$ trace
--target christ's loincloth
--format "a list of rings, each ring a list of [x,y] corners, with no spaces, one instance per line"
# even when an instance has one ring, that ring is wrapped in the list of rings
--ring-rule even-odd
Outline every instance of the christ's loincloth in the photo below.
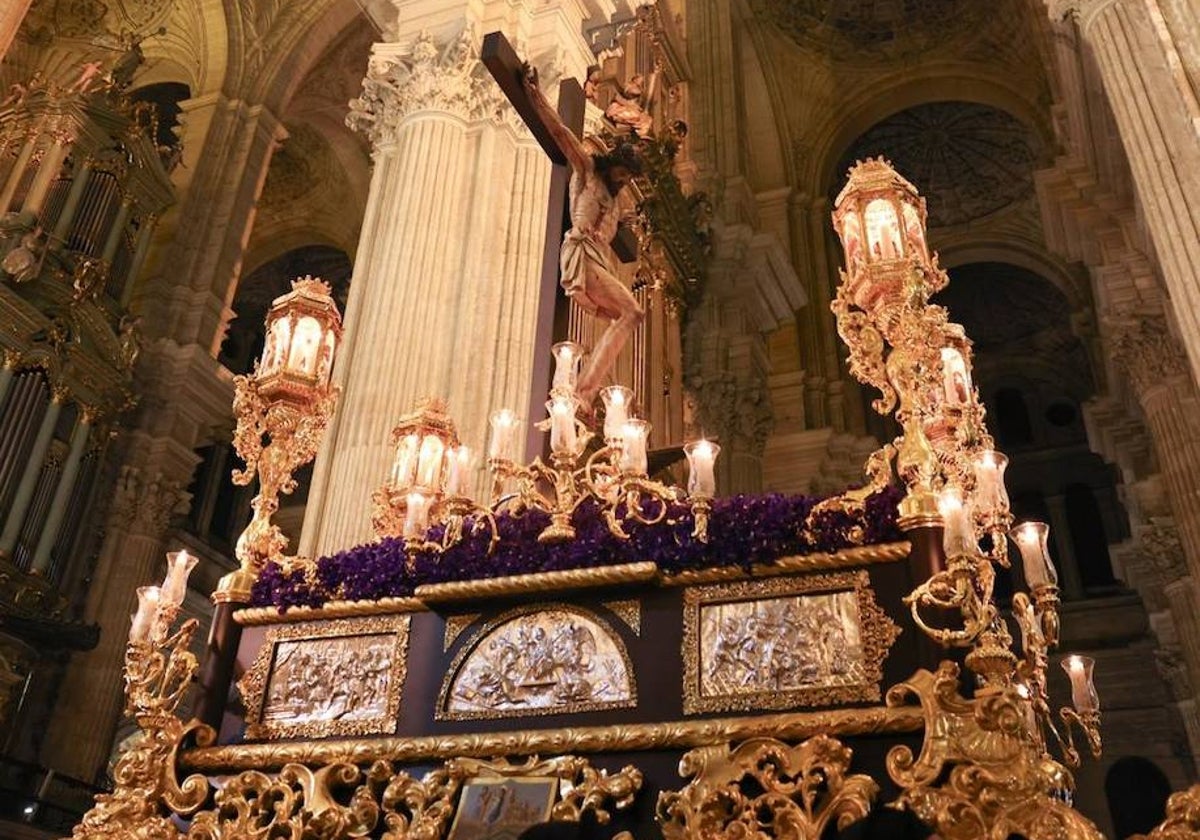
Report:
[[[586,234],[572,228],[564,238],[560,254],[561,284],[567,295],[589,314],[607,315],[600,311],[588,293],[587,284],[589,272],[602,271],[613,277],[617,276],[614,251],[607,243],[598,242],[592,234]]]

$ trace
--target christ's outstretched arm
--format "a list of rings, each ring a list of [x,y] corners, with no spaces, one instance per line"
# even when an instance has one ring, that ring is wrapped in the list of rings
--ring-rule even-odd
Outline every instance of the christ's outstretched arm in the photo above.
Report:
[[[575,171],[581,174],[586,174],[594,168],[594,161],[579,139],[561,120],[556,110],[552,107],[539,87],[536,69],[527,64],[524,66],[523,83],[534,108]]]

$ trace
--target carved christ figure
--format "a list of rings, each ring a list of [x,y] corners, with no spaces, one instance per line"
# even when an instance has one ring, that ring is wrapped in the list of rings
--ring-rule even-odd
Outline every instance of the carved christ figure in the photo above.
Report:
[[[593,155],[584,144],[559,118],[539,88],[536,71],[527,65],[523,83],[534,108],[567,158],[572,169],[569,196],[572,228],[565,234],[560,253],[561,283],[567,295],[587,312],[610,322],[595,344],[578,381],[576,394],[584,408],[590,407],[626,342],[644,318],[644,311],[632,293],[618,278],[616,257],[611,244],[616,234],[620,215],[618,199],[622,190],[641,169],[641,161],[632,144],[620,144],[610,153]]]

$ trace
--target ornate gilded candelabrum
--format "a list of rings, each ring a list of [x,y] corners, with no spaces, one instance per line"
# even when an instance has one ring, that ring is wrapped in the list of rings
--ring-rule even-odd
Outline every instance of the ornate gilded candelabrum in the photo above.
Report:
[[[478,505],[469,495],[475,471],[475,455],[472,449],[459,441],[455,425],[449,416],[443,399],[426,399],[413,413],[402,418],[391,434],[395,455],[388,479],[373,495],[373,528],[378,537],[404,537],[411,557],[414,551],[424,549],[441,551],[462,540],[466,519],[473,519],[473,530],[487,530],[493,546],[498,538],[495,519],[490,511]],[[442,522],[444,526],[440,540],[431,542],[425,538],[431,522]]]
[[[647,476],[650,423],[631,414],[633,395],[629,389],[615,384],[600,392],[604,406],[603,445],[586,455],[593,434],[578,416],[580,404],[575,391],[582,349],[572,342],[562,342],[553,348],[556,366],[545,419],[537,426],[550,434],[550,464],[538,457],[526,467],[516,462],[520,423],[511,410],[503,409],[493,414],[488,464],[494,476],[495,507],[506,506],[516,513],[531,509],[548,513],[551,522],[537,538],[545,543],[570,541],[576,533],[571,521],[574,511],[588,499],[598,502],[609,531],[619,539],[628,539],[627,523],[655,524],[664,520],[672,504],[683,494]],[[714,492],[713,467],[719,448],[709,441],[697,441],[686,449],[692,470],[690,482],[696,537],[706,541],[708,517]],[[514,490],[504,494],[505,487],[511,484]]]
[[[173,631],[187,587],[187,579],[198,559],[184,551],[168,554],[167,575],[162,585],[138,588],[138,608],[132,619],[124,665],[126,715],[134,719],[143,733],[120,757],[114,769],[114,790],[96,797],[96,803],[72,832],[75,840],[121,837],[176,837],[179,833],[165,811],[188,815],[200,807],[210,794],[207,780],[200,775],[177,781],[175,756],[186,737],[192,735],[201,746],[212,742],[215,733],[195,720],[185,723],[176,715],[179,704],[195,679],[199,664],[189,648],[198,625],[197,619],[187,619]]]
[[[958,665],[944,661],[936,674],[924,670],[893,689],[888,702],[901,702],[908,693],[920,698],[926,717],[925,744],[920,758],[899,747],[889,757],[889,775],[906,790],[902,799],[946,838],[974,838],[1019,832],[1031,837],[1099,837],[1093,826],[1062,802],[1074,786],[1068,771],[1049,755],[1044,730],[1052,732],[1067,765],[1080,763],[1071,732],[1072,723],[1083,729],[1094,755],[1100,755],[1099,704],[1091,679],[1091,662],[1084,657],[1068,656],[1063,664],[1073,683],[1074,707],[1060,710],[1061,731],[1052,718],[1047,689],[1047,651],[1058,642],[1058,600],[1055,573],[1047,552],[1045,525],[1028,524],[1013,530],[1033,596],[1016,595],[1014,607],[1023,638],[1023,659],[1014,654],[1012,638],[994,603],[995,566],[1009,566],[1007,543],[1012,521],[1004,479],[1007,458],[995,450],[984,424],[984,409],[972,382],[972,346],[962,327],[950,321],[944,308],[928,301],[950,281],[926,243],[926,205],[912,185],[881,159],[855,164],[832,217],[847,258],[833,308],[841,336],[848,346],[850,372],[882,393],[873,406],[883,415],[894,413],[903,433],[868,460],[868,484],[816,508],[860,506],[869,495],[891,481],[893,468],[908,491],[900,506],[899,526],[909,532],[942,533],[942,552],[932,552],[929,576],[904,599],[918,628],[942,645],[968,648],[965,663],[978,677],[973,698],[959,697]]]
[[[292,291],[274,300],[266,318],[266,340],[262,355],[251,374],[235,377],[234,413],[237,421],[233,444],[247,467],[233,472],[233,483],[247,485],[257,476],[260,490],[252,502],[253,518],[237,542],[235,552],[241,567],[221,580],[217,595],[232,601],[248,601],[252,584],[263,566],[271,560],[287,565],[296,561],[283,555],[288,540],[270,518],[278,511],[280,494],[290,494],[296,487],[294,472],[314,457],[339,395],[339,387],[329,382],[341,331],[341,318],[327,283],[307,276],[293,282]]]

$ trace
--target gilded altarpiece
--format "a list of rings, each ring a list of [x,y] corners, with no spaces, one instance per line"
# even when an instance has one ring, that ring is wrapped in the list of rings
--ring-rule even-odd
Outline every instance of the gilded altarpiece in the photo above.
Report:
[[[877,605],[865,571],[803,577],[773,578],[691,588],[685,593],[683,650],[684,672],[683,710],[688,714],[734,710],[779,709],[879,701],[884,661],[900,630]]]
[[[247,709],[247,739],[273,739],[351,735],[386,734],[396,729],[405,674],[409,632],[409,615],[399,615],[307,622],[271,628],[254,664],[239,683]]]

